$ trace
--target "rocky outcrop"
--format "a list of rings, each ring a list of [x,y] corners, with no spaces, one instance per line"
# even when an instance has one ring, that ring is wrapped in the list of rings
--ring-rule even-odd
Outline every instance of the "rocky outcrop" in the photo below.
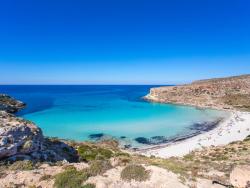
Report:
[[[24,108],[25,106],[25,104],[23,102],[16,100],[9,96],[4,94],[0,94],[0,110],[2,110],[10,113],[14,113]]]
[[[234,168],[230,175],[230,183],[235,187],[249,188],[250,186],[250,166],[245,165],[243,166],[238,166]]]
[[[152,88],[147,96],[145,96],[145,99],[155,102],[168,103],[180,104],[189,105],[205,108],[230,109],[234,109],[250,111],[250,75],[245,75],[241,76],[231,77],[226,78],[214,79],[197,81],[190,84],[176,86]]]
[[[25,104],[12,98],[8,95],[0,94],[0,151],[0,159],[13,156],[30,154],[30,153],[38,151],[42,149],[43,137],[41,129],[39,128],[31,122],[17,117],[9,113],[14,113],[24,108]]]
[[[41,129],[36,126],[33,122],[17,117],[9,112],[16,112],[21,109],[25,106],[22,102],[16,100],[6,95],[0,94],[0,110],[1,108],[0,115],[0,160],[5,159],[14,161],[18,159],[26,159],[40,161],[61,161],[66,160],[72,162],[77,160],[77,154],[76,150],[72,147],[61,141],[57,139],[44,137]]]
[[[25,120],[20,118],[15,117],[15,116],[4,111],[0,111],[0,159],[2,158],[9,157],[15,155],[21,155],[37,151],[41,149],[43,141],[43,138],[42,131],[31,122]]]

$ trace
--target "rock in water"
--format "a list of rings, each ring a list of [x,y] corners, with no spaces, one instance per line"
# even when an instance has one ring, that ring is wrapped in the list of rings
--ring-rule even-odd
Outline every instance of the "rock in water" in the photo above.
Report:
[[[90,134],[89,137],[91,139],[97,139],[97,140],[102,138],[103,136],[104,138],[104,134],[102,133],[98,133],[96,134]]]
[[[138,137],[134,139],[136,141],[141,144],[149,144],[147,145],[151,144],[150,140],[148,138],[142,137]]]
[[[250,182],[250,166],[243,165],[245,166],[236,166],[233,170],[230,175],[230,183],[235,187],[247,187],[247,186]]]
[[[40,150],[42,146],[43,141],[43,137],[41,129],[36,126],[31,122],[20,118],[15,117],[15,116],[4,111],[0,111],[0,159],[3,158],[9,157],[15,155],[19,155],[26,154]]]

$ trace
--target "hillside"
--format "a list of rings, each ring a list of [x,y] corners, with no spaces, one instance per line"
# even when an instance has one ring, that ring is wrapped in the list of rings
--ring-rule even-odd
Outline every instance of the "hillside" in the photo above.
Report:
[[[145,96],[145,99],[155,102],[179,104],[197,106],[197,107],[206,108],[229,109],[239,110],[246,111],[250,111],[250,75],[244,75],[238,76],[224,78],[220,78],[204,80],[196,81],[190,84],[167,87],[152,88],[147,96]]]

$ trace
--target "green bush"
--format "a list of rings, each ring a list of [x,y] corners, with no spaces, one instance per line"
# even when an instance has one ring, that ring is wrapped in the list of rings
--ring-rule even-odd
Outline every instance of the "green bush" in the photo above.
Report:
[[[104,157],[105,159],[109,159],[113,156],[113,152],[111,150],[103,148],[98,148],[97,151],[98,155],[100,155]]]
[[[96,149],[93,148],[89,146],[85,145],[82,145],[78,147],[78,154],[80,158],[81,161],[90,161],[95,160],[95,159],[97,155]]]
[[[133,180],[138,181],[146,181],[148,178],[149,180],[150,172],[146,170],[143,166],[139,165],[129,165],[123,169],[121,173],[121,179],[126,180],[124,181],[129,181]]]
[[[83,186],[81,187],[83,188],[93,188],[97,187],[93,184],[87,184]]]
[[[88,171],[91,176],[93,176],[100,175],[104,173],[108,170],[112,168],[112,166],[109,161],[105,160],[95,160],[97,161],[92,161],[91,163]]]
[[[114,154],[116,155],[114,156],[118,157],[121,156],[130,157],[130,154],[128,153],[122,152],[118,152]]]
[[[182,158],[186,161],[192,161],[194,157],[194,154],[192,153],[190,153],[186,155]]]
[[[71,168],[67,168],[64,172],[60,173],[55,176],[55,180],[54,187],[57,188],[82,188],[82,183],[88,179],[88,173],[85,171],[77,171],[76,168],[70,167]]]
[[[9,168],[11,170],[32,170],[34,169],[34,165],[33,165],[32,161],[28,160],[23,160],[25,161],[17,161],[10,165]]]
[[[82,145],[78,147],[78,154],[80,158],[81,161],[92,161],[98,159],[108,159],[112,157],[113,156],[113,152],[111,150],[103,148],[100,148],[92,146],[93,147],[86,145]]]

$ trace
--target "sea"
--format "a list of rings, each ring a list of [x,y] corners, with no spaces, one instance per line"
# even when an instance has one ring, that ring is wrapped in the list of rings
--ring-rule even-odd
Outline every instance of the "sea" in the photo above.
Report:
[[[96,141],[101,139],[112,138],[119,140],[122,145],[128,148],[137,148],[150,146],[166,142],[172,139],[185,137],[186,135],[190,135],[207,130],[200,127],[212,124],[218,120],[228,117],[228,113],[222,111],[207,109],[201,109],[193,107],[169,104],[152,103],[144,100],[142,97],[149,93],[150,88],[159,86],[153,85],[7,85],[0,87],[0,93],[5,93],[28,104],[26,108],[17,113],[17,115],[32,121],[41,128],[45,136],[56,137],[64,139],[70,139],[78,141]],[[208,129],[212,128],[208,126]]]

